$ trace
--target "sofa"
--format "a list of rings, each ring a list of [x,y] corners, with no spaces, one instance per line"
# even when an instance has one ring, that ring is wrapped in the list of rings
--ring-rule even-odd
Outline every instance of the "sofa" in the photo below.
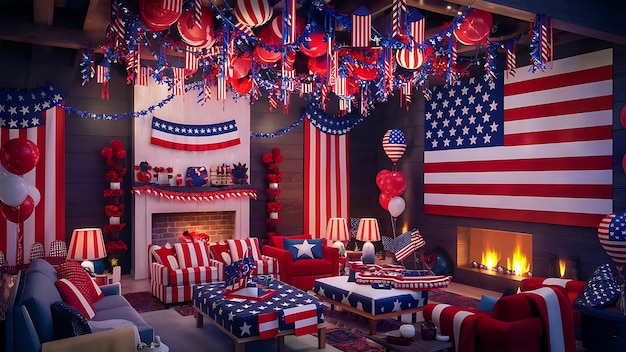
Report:
[[[185,302],[191,301],[193,285],[223,281],[223,265],[218,261],[210,258],[207,242],[202,241],[198,242],[188,242],[162,246],[154,245],[149,245],[149,249],[151,261],[150,266],[150,283],[151,293],[161,301],[166,304]]]
[[[511,352],[524,352],[557,351],[572,352],[576,351],[576,342],[571,305],[564,291],[558,287],[550,286],[502,297],[497,300],[490,311],[457,307],[446,304],[438,304],[432,303],[426,304],[423,311],[425,320],[434,322],[440,334],[450,336],[458,351]],[[550,344],[559,347],[550,349]],[[560,314],[549,314],[548,312],[557,312]]]
[[[262,253],[267,256],[277,258],[280,269],[280,279],[284,282],[305,291],[313,289],[315,280],[319,278],[335,276],[339,276],[339,249],[326,245],[323,239],[313,239],[310,234],[302,234],[304,235],[282,236],[275,236],[271,237],[270,242],[262,247]],[[298,251],[294,249],[294,243],[302,243],[305,239],[307,242],[308,246],[299,248],[305,249],[310,248],[312,249],[313,259],[306,255],[300,256]],[[309,243],[316,243],[313,248]]]
[[[94,316],[88,321],[90,326],[100,326],[102,331],[94,332],[82,331],[83,335],[59,338],[59,330],[69,326],[75,329],[76,319],[61,325],[58,314],[53,312],[52,307],[60,305],[65,297],[58,287],[61,280],[57,271],[51,264],[42,259],[35,259],[27,269],[20,272],[12,292],[6,318],[6,348],[7,352],[84,351],[135,351],[139,340],[149,345],[154,339],[154,332],[152,327],[146,324],[139,314],[121,294],[121,287],[119,283],[99,287],[101,291],[101,298],[92,303]]]
[[[254,261],[254,268],[252,274],[254,276],[262,275],[271,277],[275,279],[280,279],[280,267],[277,259],[273,257],[262,254],[258,238],[252,237],[242,239],[230,239],[209,243],[209,251],[211,258],[218,262],[217,266],[222,273],[224,272],[224,266],[241,259],[245,256],[252,257]]]

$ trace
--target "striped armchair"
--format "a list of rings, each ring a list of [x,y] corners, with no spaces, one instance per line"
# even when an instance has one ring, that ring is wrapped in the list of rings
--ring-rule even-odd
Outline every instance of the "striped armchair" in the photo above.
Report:
[[[165,304],[191,301],[193,284],[199,284],[223,281],[223,266],[217,261],[210,258],[207,245],[204,241],[196,243],[176,243],[172,246],[168,245],[164,246],[151,245],[149,249],[151,259],[150,268],[150,281],[151,293]]]

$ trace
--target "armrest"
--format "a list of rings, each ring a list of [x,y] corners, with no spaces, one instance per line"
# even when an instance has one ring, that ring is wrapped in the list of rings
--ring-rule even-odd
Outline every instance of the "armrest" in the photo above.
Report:
[[[213,259],[209,259],[209,265],[217,268],[218,276],[218,281],[224,281],[224,268],[225,264],[218,260]]]
[[[140,341],[136,325],[126,327],[114,329],[68,338],[47,342],[42,345],[42,352],[66,352],[80,351],[103,352],[113,351],[126,352],[136,352]]]
[[[521,343],[528,340],[540,339],[544,334],[544,326],[541,318],[537,317],[528,318],[511,322],[507,322],[485,316],[477,321],[476,333],[481,339],[495,341],[500,341],[508,343],[513,343],[517,342]]]
[[[334,271],[334,276],[338,276],[339,274],[339,249],[331,246],[323,246],[323,256],[326,260],[330,260],[332,264],[332,267]]]
[[[99,286],[105,296],[117,295],[121,295],[121,285],[118,281],[117,283]]]
[[[265,244],[262,248],[262,253],[263,255],[275,258],[278,262],[280,271],[281,280],[285,282],[290,282],[292,277],[292,273],[291,269],[293,262],[292,254],[287,250],[274,247]]]

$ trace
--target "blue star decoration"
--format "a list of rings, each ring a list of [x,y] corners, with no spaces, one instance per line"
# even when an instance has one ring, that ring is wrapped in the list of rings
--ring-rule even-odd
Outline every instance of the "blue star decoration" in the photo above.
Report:
[[[577,299],[576,304],[589,307],[605,307],[614,304],[621,295],[620,287],[611,270],[609,264],[605,264],[598,267]]]

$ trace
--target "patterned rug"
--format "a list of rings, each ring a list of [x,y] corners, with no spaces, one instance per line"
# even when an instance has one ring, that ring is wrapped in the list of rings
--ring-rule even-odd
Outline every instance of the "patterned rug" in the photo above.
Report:
[[[444,303],[463,308],[476,308],[480,300],[474,298],[461,295],[455,293],[449,292],[439,289],[434,289],[429,291],[428,298],[428,303]]]
[[[149,291],[142,291],[138,292],[128,293],[123,295],[128,301],[135,310],[140,313],[159,310],[166,309],[166,305],[152,295]]]

